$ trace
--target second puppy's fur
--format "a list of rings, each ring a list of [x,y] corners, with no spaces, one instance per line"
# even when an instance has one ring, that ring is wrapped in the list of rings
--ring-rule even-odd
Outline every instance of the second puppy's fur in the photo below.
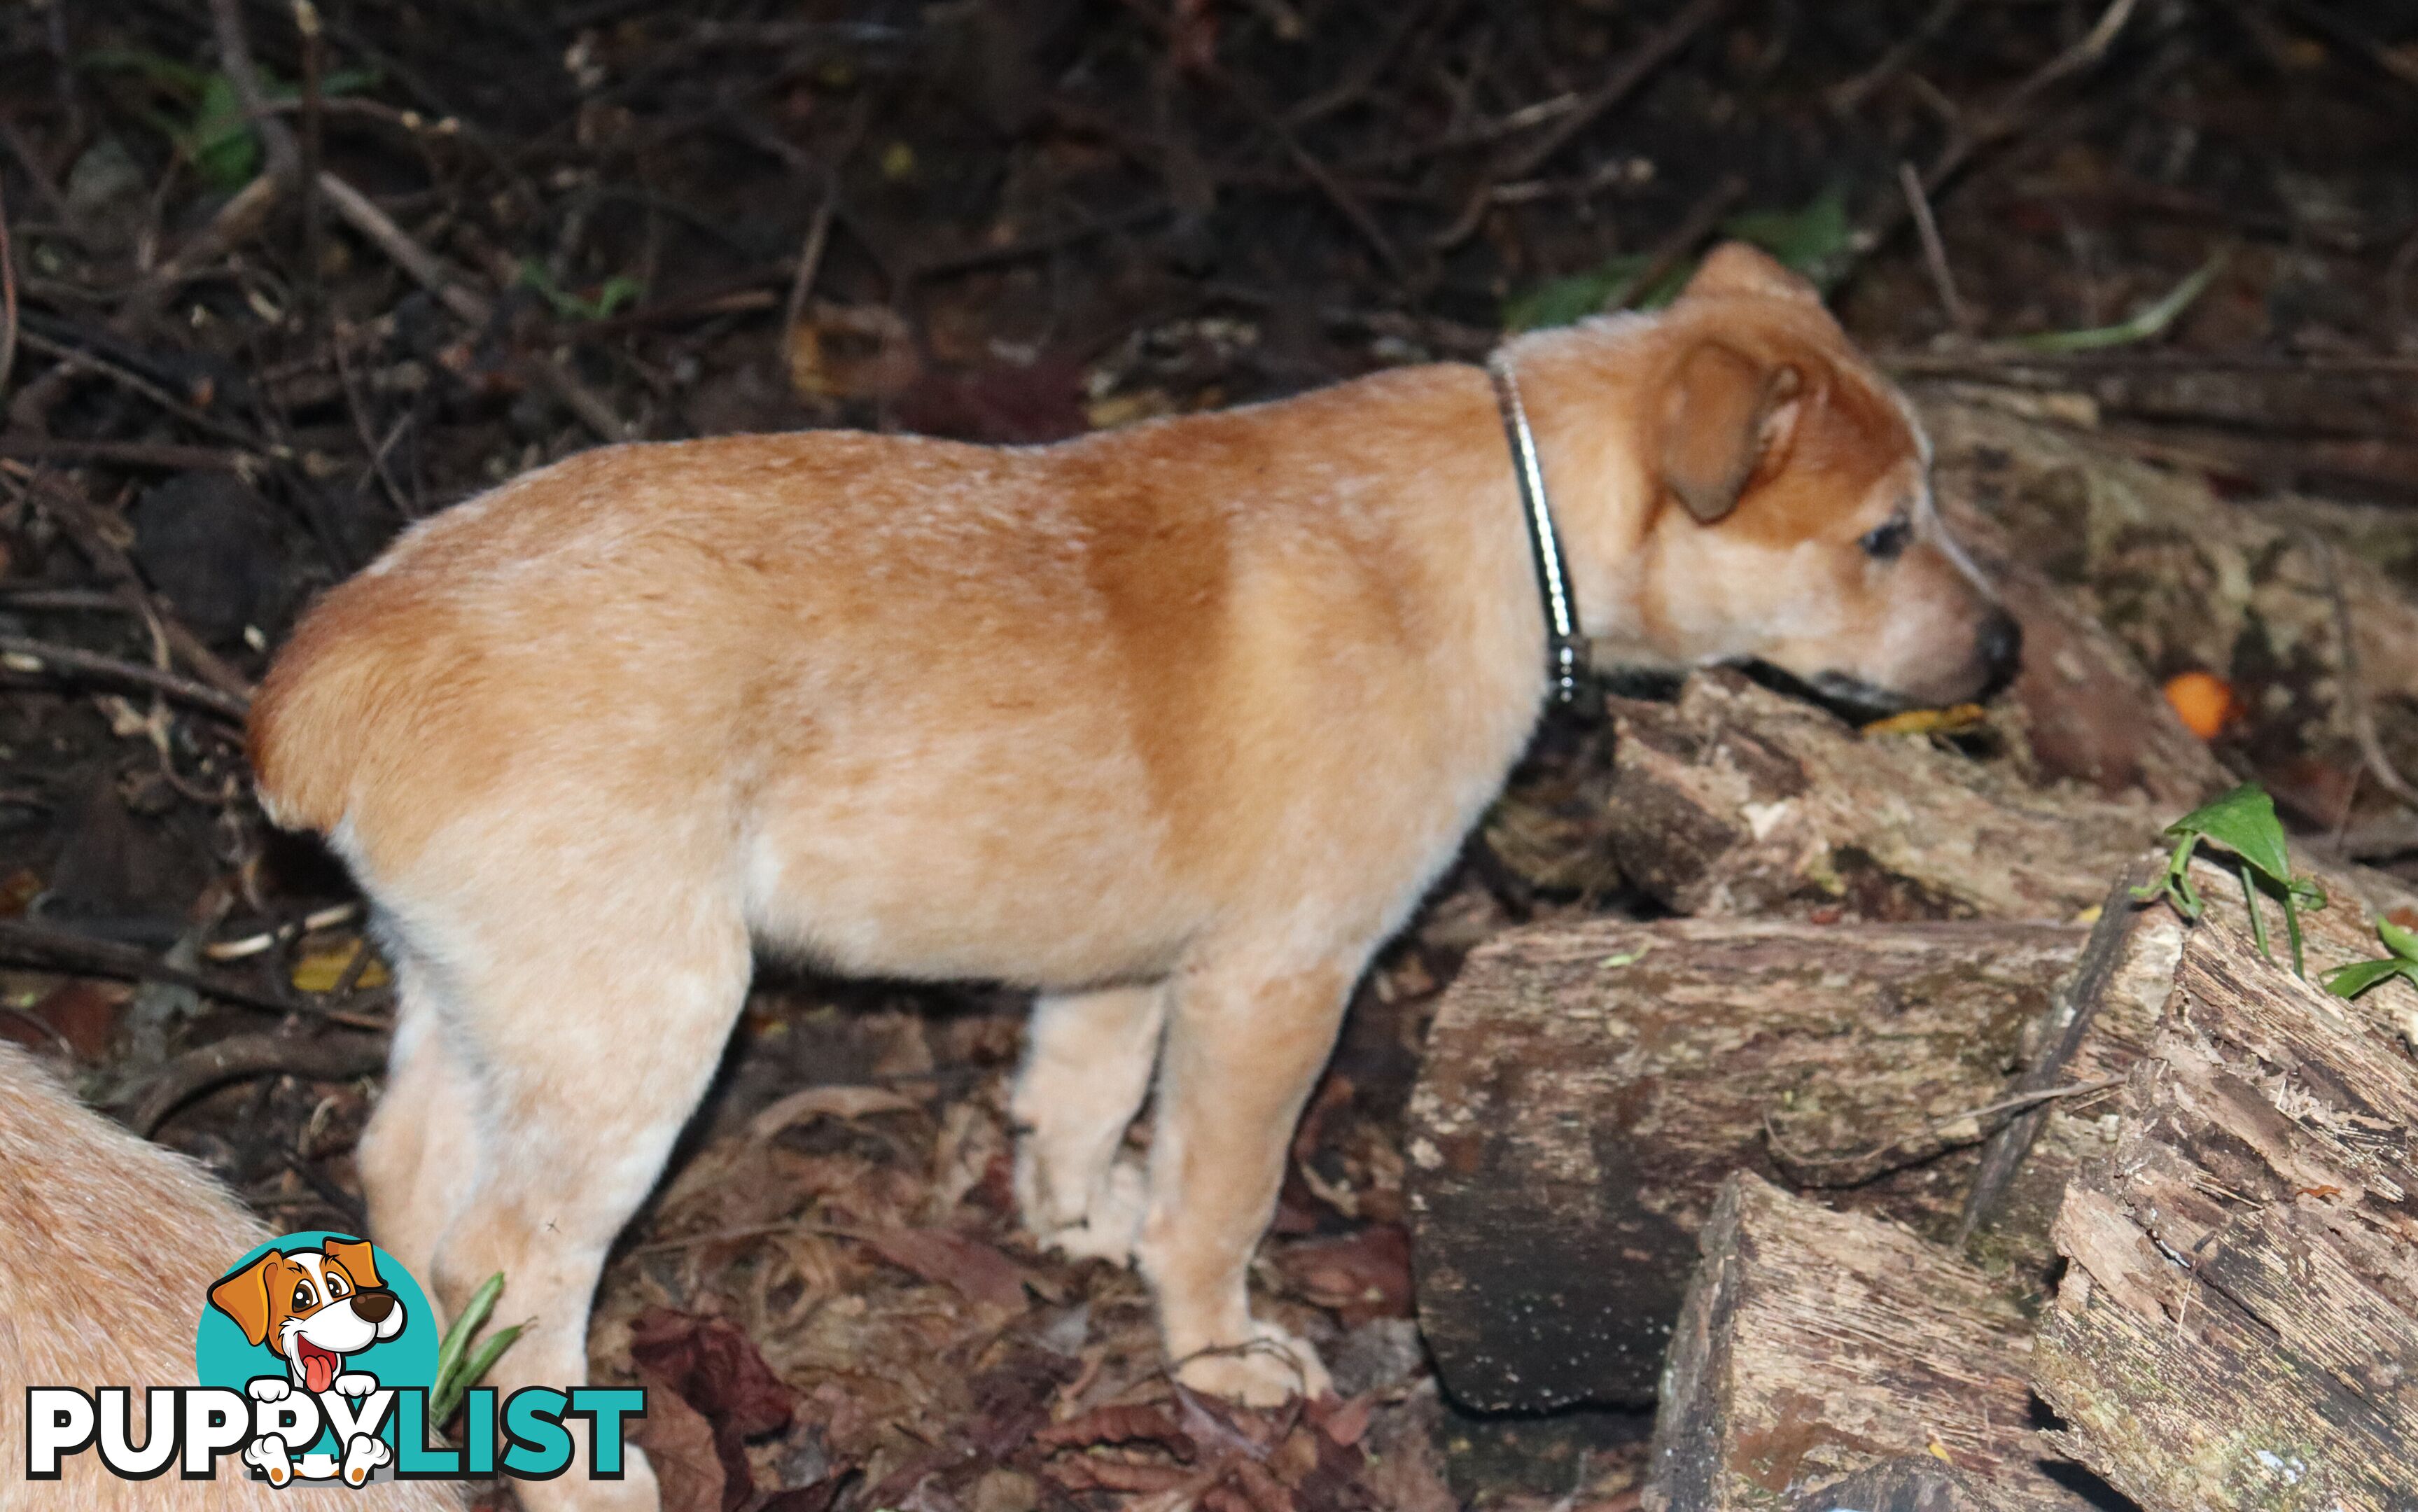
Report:
[[[1041,990],[1014,1107],[1023,1125],[1018,1189],[1032,1229],[1069,1249],[1136,1258],[1156,1291],[1167,1351],[1190,1384],[1259,1402],[1325,1383],[1310,1348],[1249,1315],[1245,1272],[1277,1194],[1288,1137],[1360,970],[1447,861],[1528,738],[1547,688],[1539,597],[1494,389],[1474,366],[1396,370],[1290,401],[1015,451],[857,434],[810,433],[598,450],[519,480],[423,525],[314,611],[271,675],[255,716],[253,751],[272,815],[330,834],[379,907],[401,980],[392,1077],[361,1155],[378,1239],[453,1306],[496,1269],[538,1324],[502,1364],[505,1386],[582,1379],[586,1308],[608,1245],[645,1195],[713,1069],[749,981],[751,938],[850,973],[1007,980]],[[1717,252],[1671,312],[1521,338],[1504,355],[1527,402],[1584,633],[1673,664],[1757,656],[1839,691],[1935,703],[1975,695],[2012,655],[2012,626],[1939,531],[1912,416],[1792,274],[1737,248]],[[1146,1181],[1114,1157],[1156,1069],[1158,1108]],[[651,1505],[649,1484],[581,1489]]]

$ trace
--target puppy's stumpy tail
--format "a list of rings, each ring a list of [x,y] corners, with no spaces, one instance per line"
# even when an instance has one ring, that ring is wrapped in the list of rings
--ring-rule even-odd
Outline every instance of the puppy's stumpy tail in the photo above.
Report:
[[[421,691],[432,647],[404,627],[426,617],[390,583],[364,575],[338,587],[309,611],[274,662],[255,696],[247,725],[247,747],[263,809],[280,827],[330,833],[342,824],[378,746],[380,729],[392,727],[398,706],[410,703]]]

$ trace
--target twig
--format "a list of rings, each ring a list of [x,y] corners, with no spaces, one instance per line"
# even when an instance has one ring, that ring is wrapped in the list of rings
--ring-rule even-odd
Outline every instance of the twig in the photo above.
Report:
[[[2402,776],[2380,743],[2362,673],[2361,662],[2347,596],[2341,584],[2332,544],[2312,532],[2303,532],[2304,544],[2314,555],[2320,569],[2331,605],[2333,623],[2340,652],[2340,677],[2343,699],[2366,771],[2395,799],[2407,805],[2418,808],[2418,791]]]
[[[1726,176],[1692,207],[1677,227],[1657,244],[1637,272],[1607,293],[1601,307],[1606,313],[1621,310],[1661,280],[1670,269],[1691,254],[1701,242],[1713,232],[1732,206],[1746,193],[1748,185],[1742,177],[1735,175]]]
[[[187,423],[263,456],[282,460],[291,455],[238,427],[211,416],[131,370],[85,347],[54,340],[30,328],[20,332],[23,346],[58,360],[57,373],[90,372],[154,404]]]
[[[241,959],[255,955],[311,932],[332,927],[351,921],[360,914],[360,905],[347,902],[316,910],[284,925],[230,940],[213,941],[201,946],[204,959],[221,962]]]
[[[387,1046],[382,1036],[347,1034],[308,1040],[283,1033],[237,1034],[176,1057],[124,1101],[127,1125],[147,1138],[176,1109],[203,1093],[232,1081],[273,1075],[292,1075],[321,1081],[344,1081],[376,1071],[385,1061]]]
[[[18,920],[0,920],[0,957],[42,970],[129,981],[152,981],[183,987],[222,1001],[279,1014],[304,1013],[351,1027],[378,1030],[387,1027],[383,1018],[329,1008],[311,1000],[257,987],[215,973],[182,970],[135,947],[48,929]]]
[[[110,580],[120,602],[147,624],[155,637],[163,642],[207,683],[234,698],[248,703],[253,692],[252,683],[217,655],[149,592],[130,559],[110,536],[88,503],[65,486],[36,475],[24,477],[44,511],[93,566]],[[6,470],[23,476],[26,470],[12,463]]]
[[[0,664],[20,672],[76,675],[139,685],[217,715],[240,728],[248,714],[249,701],[158,668],[73,648],[13,636],[0,635]]]
[[[318,176],[319,189],[343,220],[460,318],[472,326],[485,328],[493,313],[492,302],[450,270],[436,255],[428,252],[360,191],[333,173],[323,171]]]
[[[1973,318],[1958,294],[1934,215],[1920,175],[1910,161],[1900,160],[1899,180],[1917,228],[1924,256],[1940,304],[1952,328],[1961,334],[1970,335],[1974,328]]]
[[[1872,68],[1829,91],[1829,102],[1833,110],[1844,116],[1855,111],[1873,91],[1901,71],[1920,50],[1945,30],[1962,9],[1967,0],[1940,0],[1916,29],[1891,47]]]
[[[2102,902],[2100,915],[2080,955],[2074,977],[2057,998],[2061,1009],[2058,1031],[2044,1045],[2033,1066],[2013,1086],[2015,1095],[2056,1088],[2083,1043],[2114,982],[2137,909],[2132,889],[2147,876],[2139,862],[2127,864]],[[2044,1104],[2018,1113],[1987,1143],[1959,1221],[1956,1243],[1961,1246],[1982,1227],[1992,1220],[2045,1123],[2048,1109]]]
[[[2358,53],[2380,71],[2406,86],[2418,90],[2418,62],[2382,45],[2377,39],[2322,6],[2308,0],[2282,0],[2283,8],[2300,20],[2303,24]]]
[[[2139,0],[2112,0],[2087,34],[2020,82],[1980,115],[1979,123],[1969,130],[1958,124],[1921,180],[1926,196],[1936,196],[1979,151],[2014,134],[2023,122],[2025,108],[2033,99],[2064,79],[2099,63],[2131,19]],[[1858,233],[1848,250],[1848,269],[1886,242],[1912,215],[1903,199],[1890,201],[1875,222]]]
[[[264,147],[265,170],[222,205],[207,224],[126,296],[109,327],[115,333],[131,335],[148,325],[185,283],[258,232],[278,200],[294,185],[300,173],[300,155],[290,130],[270,107],[252,56],[237,0],[210,0],[221,66]],[[30,407],[46,410],[57,392],[55,385],[47,377]]]
[[[254,458],[244,451],[176,444],[52,437],[0,433],[0,457],[49,462],[97,462],[124,466],[153,467],[175,471],[206,470],[241,473]]]
[[[589,389],[561,359],[549,355],[531,358],[528,363],[536,377],[568,408],[599,437],[607,442],[620,442],[634,438],[634,429],[619,416],[602,397]]]
[[[483,328],[494,313],[494,302],[420,244],[359,191],[331,172],[321,172],[317,180],[321,191],[347,224],[373,243],[406,273],[465,322]],[[549,355],[529,358],[529,373],[603,439],[615,443],[630,438],[632,429],[563,362]]]
[[[1408,278],[1408,267],[1390,238],[1360,198],[1350,191],[1300,140],[1280,115],[1251,87],[1224,68],[1216,68],[1213,75],[1275,141],[1375,252],[1389,272],[1399,279]],[[1728,0],[1695,0],[1699,4],[1725,5]]]
[[[792,341],[805,312],[807,298],[825,252],[838,196],[836,171],[825,174],[823,191],[803,244],[786,300],[781,329],[784,341]]]
[[[0,198],[0,324],[6,328],[0,329],[0,391],[5,391],[14,366],[19,336],[19,296],[10,235],[5,200]]]
[[[324,124],[322,34],[317,12],[311,0],[293,0],[292,10],[299,39],[301,65],[301,110],[302,129],[298,179],[303,227],[303,280],[307,321],[315,330],[325,312],[324,264],[325,235],[322,198],[317,183],[323,159]]]
[[[1561,148],[1628,97],[1693,37],[1728,8],[1732,0],[1693,0],[1635,50],[1605,80],[1535,141],[1502,157],[1484,176],[1459,217],[1431,241],[1439,252],[1458,246],[1477,231],[1492,203],[1492,187],[1498,182],[1529,177]]]
[[[2056,1100],[2105,1091],[2123,1084],[2124,1077],[2113,1077],[2016,1094],[1981,1107],[1929,1120],[1916,1128],[1862,1152],[1845,1156],[1819,1156],[1788,1150],[1768,1112],[1763,1120],[1767,1140],[1775,1160],[1793,1181],[1802,1184],[1834,1188],[1858,1185],[1951,1151],[1981,1142],[1997,1130],[1982,1123],[2000,1114],[2023,1111]],[[1889,1164],[1886,1157],[1920,1139],[1970,1120],[1977,1130],[1969,1137],[1946,1139],[1915,1150],[1906,1159]]]

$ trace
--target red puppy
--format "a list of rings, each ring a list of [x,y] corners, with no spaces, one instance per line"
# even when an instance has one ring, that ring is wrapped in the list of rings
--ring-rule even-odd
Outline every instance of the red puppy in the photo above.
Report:
[[[1325,1383],[1312,1350],[1249,1314],[1245,1268],[1273,1207],[1288,1137],[1362,967],[1449,859],[1526,741],[1548,691],[1546,617],[1506,421],[1522,397],[1581,634],[1675,664],[1758,656],[1839,692],[1934,704],[1974,696],[2012,657],[2012,625],[1944,536],[1928,499],[1925,445],[1905,404],[1854,351],[1807,286],[1756,252],[1723,248],[1668,312],[1521,337],[1500,354],[1506,391],[1475,366],[1391,371],[1293,400],[1016,451],[832,431],[602,449],[522,478],[420,527],[310,615],[263,689],[253,735],[264,799],[279,820],[329,833],[378,906],[403,995],[390,1082],[362,1153],[378,1239],[453,1306],[496,1269],[540,1322],[502,1362],[503,1385],[580,1380],[588,1302],[608,1245],[649,1188],[713,1069],[749,982],[751,940],[849,972],[1018,982],[1041,993],[1018,1091],[1020,1196],[1034,1232],[1073,1249],[1136,1258],[1156,1291],[1168,1353],[1192,1385],[1262,1403]],[[1113,1162],[1156,1069],[1157,1118],[1147,1175]],[[579,1490],[580,1504],[653,1505],[644,1475]],[[522,1493],[552,1505],[577,1475]]]

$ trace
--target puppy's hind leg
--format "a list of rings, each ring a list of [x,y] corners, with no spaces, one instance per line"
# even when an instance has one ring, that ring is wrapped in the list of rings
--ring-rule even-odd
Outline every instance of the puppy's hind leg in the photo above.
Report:
[[[394,948],[398,1010],[387,1082],[361,1138],[358,1157],[374,1240],[416,1276],[432,1276],[435,1249],[465,1196],[475,1155],[476,1086],[451,1038],[459,1031],[448,1023],[434,973],[406,949]]]
[[[1138,1164],[1117,1159],[1118,1146],[1146,1094],[1165,1016],[1166,989],[1156,985],[1042,997],[1035,1004],[1027,1033],[1027,1051],[1013,1092],[1011,1112],[1019,1131],[1015,1177],[1020,1214],[1037,1241],[1073,1256],[1126,1260],[1142,1216],[1147,1183]]]
[[[455,1314],[484,1278],[500,1271],[506,1279],[499,1315],[535,1321],[497,1365],[493,1382],[506,1397],[522,1386],[566,1387],[588,1379],[587,1333],[591,1301],[609,1246],[654,1184],[676,1138],[708,1084],[744,996],[749,968],[748,941],[736,899],[661,881],[626,902],[557,898],[490,916],[513,921],[507,939],[498,930],[459,955],[490,963],[476,980],[463,980],[463,1042],[478,1090],[476,1176],[436,1254],[435,1281],[445,1307]],[[621,1481],[591,1481],[584,1437],[575,1464],[562,1478],[521,1484],[521,1502],[533,1512],[653,1512],[659,1496],[653,1474],[637,1449],[629,1450]]]

